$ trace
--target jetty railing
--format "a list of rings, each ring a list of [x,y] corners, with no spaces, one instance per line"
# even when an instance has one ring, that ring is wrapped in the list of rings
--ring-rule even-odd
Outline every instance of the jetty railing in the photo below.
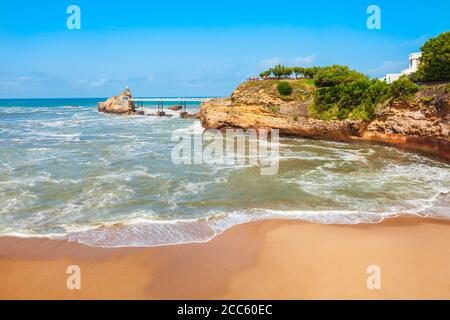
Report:
[[[129,104],[134,103],[137,108],[138,112],[144,112],[144,102],[153,102],[157,103],[158,110],[158,114],[164,114],[164,103],[167,102],[178,103],[182,105],[182,112],[186,112],[186,106],[188,102],[205,102],[215,98],[216,97],[201,97],[203,98],[191,97],[156,97],[152,98],[129,98],[128,100]]]

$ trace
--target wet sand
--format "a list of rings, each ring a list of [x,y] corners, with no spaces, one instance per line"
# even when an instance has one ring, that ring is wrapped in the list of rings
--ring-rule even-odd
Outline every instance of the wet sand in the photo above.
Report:
[[[238,226],[227,231],[207,243],[190,244],[150,248],[125,248],[113,249],[93,248],[69,242],[43,239],[0,238],[0,299],[450,299],[450,221],[444,221],[407,217],[387,220],[380,224],[368,225],[323,225],[294,221],[264,221]],[[66,288],[67,268],[71,265],[78,265],[81,269],[81,290],[70,290]],[[381,290],[368,290],[367,285],[367,268],[374,264],[381,268]]]

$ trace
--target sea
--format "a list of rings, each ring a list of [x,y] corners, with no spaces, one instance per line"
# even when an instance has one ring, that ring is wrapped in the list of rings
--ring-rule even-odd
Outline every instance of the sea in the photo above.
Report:
[[[202,136],[201,122],[194,119],[181,119],[177,112],[171,112],[172,117],[134,116],[127,117],[97,113],[97,104],[105,98],[90,99],[0,99],[0,236],[43,237],[72,241],[96,247],[124,247],[157,246],[208,241],[224,231],[238,224],[268,219],[300,220],[323,224],[345,224],[378,223],[385,219],[405,215],[450,219],[450,165],[421,155],[385,146],[366,143],[342,143],[289,138],[282,138],[276,143],[279,150],[279,168],[276,175],[261,175],[260,164],[226,164],[218,162],[183,164],[175,164],[171,156],[177,143],[173,138],[174,131]],[[188,112],[197,112],[201,106],[197,103],[188,103]],[[146,105],[146,113],[156,111],[156,105]]]

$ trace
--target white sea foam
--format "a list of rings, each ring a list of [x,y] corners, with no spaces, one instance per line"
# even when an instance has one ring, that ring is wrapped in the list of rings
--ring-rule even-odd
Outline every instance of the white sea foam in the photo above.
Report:
[[[160,246],[191,243],[206,242],[234,226],[251,222],[274,219],[281,220],[298,220],[324,224],[347,224],[378,223],[387,218],[393,218],[399,216],[398,212],[370,213],[364,213],[357,211],[334,210],[316,211],[288,210],[262,210],[244,211],[239,211],[227,213],[218,213],[207,218],[188,220],[153,221],[146,219],[135,219],[126,223],[118,223],[88,230],[73,232],[58,238],[77,242],[91,246],[100,247],[139,247]],[[413,212],[405,214],[409,214],[426,215]]]
[[[280,210],[258,209],[230,212],[226,213],[217,211],[209,212],[206,217],[191,219],[174,219],[166,220],[159,218],[154,212],[142,211],[129,215],[126,220],[111,220],[108,224],[97,225],[85,225],[67,224],[65,234],[46,234],[47,237],[69,240],[96,247],[125,247],[160,246],[187,243],[206,242],[230,228],[237,225],[255,221],[275,219],[292,220],[298,220],[324,224],[347,224],[378,223],[387,218],[392,218],[402,215],[414,215],[444,219],[450,219],[450,213],[448,209],[450,194],[441,194],[423,202],[421,207],[418,202],[412,210],[400,212],[395,208],[386,212],[364,212],[356,210]],[[19,232],[6,229],[0,233],[4,235],[29,236],[27,232]],[[45,218],[46,212],[34,216],[33,223],[38,225],[40,220]]]
[[[1,148],[0,153],[0,235],[51,237],[70,240],[94,246],[116,247],[129,246],[153,246],[208,241],[225,230],[236,225],[264,219],[289,219],[328,224],[376,223],[401,214],[410,214],[450,220],[450,166],[418,155],[380,146],[283,138],[277,146],[280,150],[280,173],[272,178],[260,177],[255,164],[227,165],[222,162],[180,167],[175,166],[170,160],[170,153],[173,146],[170,136],[176,128],[180,134],[201,135],[203,130],[199,121],[182,120],[177,116],[170,118],[148,117],[122,117],[99,114],[94,108],[71,109],[67,107],[46,108],[1,108],[0,113],[8,116],[0,117]]]

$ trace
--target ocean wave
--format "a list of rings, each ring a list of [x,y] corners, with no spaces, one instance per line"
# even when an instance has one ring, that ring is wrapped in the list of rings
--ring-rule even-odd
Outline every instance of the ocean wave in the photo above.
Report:
[[[436,213],[428,209],[427,213],[414,211],[401,213],[395,212],[368,212],[337,210],[311,211],[299,210],[266,210],[260,209],[252,212],[244,211],[238,211],[227,213],[218,213],[209,217],[189,220],[173,220],[169,221],[153,220],[140,218],[125,222],[116,222],[87,230],[71,232],[65,235],[52,236],[56,238],[76,242],[90,246],[110,248],[125,247],[147,247],[208,242],[225,231],[233,227],[247,223],[266,220],[289,220],[302,221],[323,224],[344,224],[349,225],[364,224],[374,224],[379,223],[388,218],[393,218],[405,215],[412,215],[444,219],[450,219],[450,215],[440,212]]]
[[[139,211],[127,216],[128,219],[112,220],[107,223],[95,223],[91,225],[80,225],[68,223],[63,227],[64,232],[43,234],[32,233],[19,229],[3,229],[0,234],[6,236],[32,237],[36,236],[77,242],[88,246],[109,248],[126,247],[147,247],[206,242],[235,226],[247,223],[265,220],[285,220],[302,221],[321,224],[343,224],[348,225],[380,223],[386,219],[402,216],[414,216],[439,219],[450,219],[448,208],[450,204],[450,193],[444,194],[440,193],[420,205],[416,203],[413,209],[400,211],[393,207],[391,211],[376,212],[353,210],[283,210],[263,209],[241,210],[228,212],[212,211],[205,216],[191,219],[172,219],[166,220],[159,217],[154,211]],[[35,217],[33,224],[37,224],[39,220]],[[74,206],[67,210],[75,210]]]
[[[249,163],[249,156],[233,152],[226,155],[246,162],[229,165],[221,159],[200,165],[176,166],[171,162],[171,151],[176,142],[171,140],[171,134],[202,136],[203,130],[198,120],[182,120],[178,117],[166,118],[134,116],[123,117],[100,114],[93,107],[77,109],[65,106],[53,108],[0,108],[0,127],[0,234],[59,238],[94,246],[114,247],[129,246],[154,246],[207,241],[231,227],[248,222],[269,219],[289,219],[328,224],[376,223],[388,218],[404,214],[450,219],[450,166],[421,156],[382,146],[281,138],[279,143],[268,142],[267,146],[280,148],[280,168],[278,176],[262,177],[258,165]],[[278,157],[270,154],[264,160],[278,161]],[[19,115],[5,115],[16,111]]]

